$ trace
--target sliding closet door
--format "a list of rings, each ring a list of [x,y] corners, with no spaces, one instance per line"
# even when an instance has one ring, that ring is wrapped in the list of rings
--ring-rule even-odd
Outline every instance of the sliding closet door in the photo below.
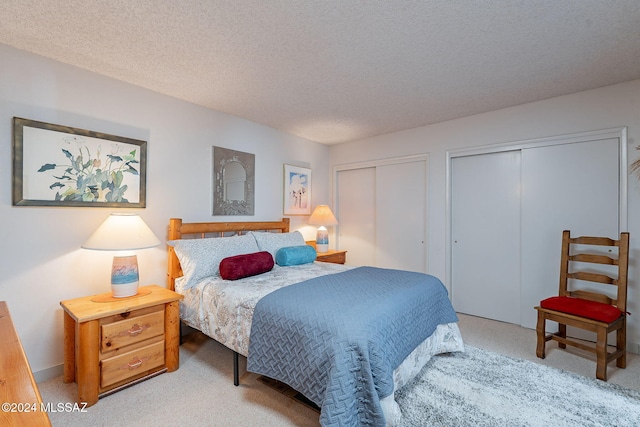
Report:
[[[451,162],[451,210],[452,214],[451,245],[451,295],[454,309],[459,312],[514,323],[520,323],[520,175],[521,156],[519,151],[502,152],[453,158]]]
[[[566,229],[571,230],[573,236],[586,235],[617,237],[619,230],[619,139],[608,139],[542,147],[522,150],[522,177],[523,187],[522,210],[522,315],[520,325],[535,329],[536,313],[533,308],[543,298],[557,293],[560,259],[561,232]]]
[[[347,265],[366,265],[422,272],[427,270],[426,240],[427,156],[415,156],[406,158],[386,159],[358,164],[341,166],[336,172],[336,205],[339,223],[338,228],[339,248],[347,251]]]
[[[454,308],[461,312],[536,328],[536,313],[534,309],[541,299],[558,293],[561,234],[566,228],[574,235],[590,235],[616,237],[625,224],[619,222],[627,216],[620,212],[624,197],[626,170],[620,170],[627,156],[621,152],[624,146],[619,137],[610,137],[616,132],[602,131],[602,136],[592,137],[594,133],[543,139],[525,143],[511,151],[453,157],[451,163],[451,287]]]
[[[426,160],[381,165],[376,168],[376,258],[378,267],[400,269],[426,273]]]
[[[376,172],[374,167],[369,167],[339,171],[336,175],[337,207],[336,215],[339,220],[338,228],[340,249],[347,250],[347,264],[359,266],[367,265],[375,267],[376,246],[376,223],[375,208],[376,204],[375,189]]]

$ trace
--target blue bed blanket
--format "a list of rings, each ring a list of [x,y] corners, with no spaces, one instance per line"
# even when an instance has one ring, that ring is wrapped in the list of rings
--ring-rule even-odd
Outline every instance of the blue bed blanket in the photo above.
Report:
[[[439,324],[451,323],[458,320],[442,283],[435,277],[420,273],[370,267],[359,267],[347,271],[316,278],[279,289],[263,297],[254,308],[248,355],[247,370],[285,382],[321,407],[320,423],[324,426],[359,426],[363,425],[384,426],[385,420],[379,400],[393,393],[393,372],[415,347],[431,335]]]

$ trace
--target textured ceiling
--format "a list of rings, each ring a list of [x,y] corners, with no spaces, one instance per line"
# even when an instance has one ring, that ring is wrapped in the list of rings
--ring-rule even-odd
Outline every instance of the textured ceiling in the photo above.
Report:
[[[317,142],[331,144],[392,132],[640,78],[640,1],[636,0],[284,0],[1,0],[0,5],[0,42],[200,105],[255,121]]]

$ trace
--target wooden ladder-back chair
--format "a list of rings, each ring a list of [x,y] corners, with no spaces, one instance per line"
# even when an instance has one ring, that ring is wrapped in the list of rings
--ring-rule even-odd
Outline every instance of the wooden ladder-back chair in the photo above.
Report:
[[[570,345],[596,354],[597,359],[596,378],[607,381],[607,364],[616,359],[616,367],[626,368],[626,308],[629,244],[629,233],[623,232],[618,240],[600,237],[579,237],[571,238],[570,231],[566,230],[563,232],[559,290],[559,295],[544,300],[535,308],[538,312],[537,329],[537,357],[545,359],[545,343],[550,340],[558,341],[560,349]],[[567,338],[566,330],[567,325],[597,333],[595,346],[586,342]],[[615,287],[615,299],[603,293],[586,290],[575,289],[573,281],[594,282],[600,286]],[[614,258],[606,255],[589,253],[585,250],[577,250],[576,245],[609,247],[609,252],[613,252],[617,246],[618,257]],[[588,272],[590,264],[608,265],[613,266],[612,270],[617,269],[617,277],[613,278],[606,274]],[[547,335],[545,330],[546,320],[558,322],[558,333]],[[616,351],[608,352],[608,333],[616,331]]]

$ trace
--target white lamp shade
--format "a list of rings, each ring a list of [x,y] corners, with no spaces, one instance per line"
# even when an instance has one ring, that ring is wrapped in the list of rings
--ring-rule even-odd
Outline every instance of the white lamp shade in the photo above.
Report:
[[[326,226],[331,226],[339,224],[337,220],[330,208],[326,205],[317,205],[308,221],[308,223],[312,225],[318,225],[319,227],[317,231],[316,242],[316,252],[323,253],[328,251],[329,243],[329,235]]]
[[[158,246],[161,242],[138,214],[122,214],[114,213],[109,216],[81,247],[87,249],[120,251],[142,249]]]
[[[333,226],[339,224],[336,218],[331,210],[328,205],[318,205],[314,210],[310,218],[309,217],[308,223],[312,225],[329,226]]]
[[[98,228],[81,247],[86,249],[110,251],[130,251],[148,248],[160,245],[160,241],[138,214],[120,214],[114,213],[109,216]],[[139,277],[137,257],[134,253],[124,255],[115,255],[113,259],[111,279],[112,296],[118,298],[128,297],[138,294]]]

